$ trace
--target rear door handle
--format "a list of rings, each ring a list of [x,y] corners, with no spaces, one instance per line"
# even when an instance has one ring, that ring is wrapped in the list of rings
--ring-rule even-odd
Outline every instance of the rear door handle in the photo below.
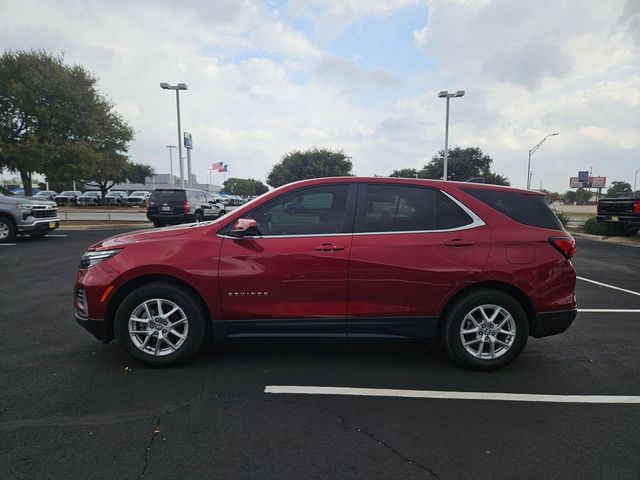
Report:
[[[467,241],[460,239],[453,239],[453,240],[445,242],[445,245],[451,247],[464,247],[473,246],[475,242],[471,241]]]
[[[340,246],[330,243],[326,243],[315,247],[316,252],[317,251],[339,251],[344,250],[345,246]]]

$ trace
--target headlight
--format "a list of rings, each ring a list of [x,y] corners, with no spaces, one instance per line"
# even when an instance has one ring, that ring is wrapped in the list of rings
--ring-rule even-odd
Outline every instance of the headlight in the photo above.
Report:
[[[81,269],[86,269],[94,266],[100,263],[105,260],[114,256],[122,251],[122,249],[116,249],[112,250],[94,251],[89,251],[85,252],[81,259],[80,266]]]
[[[25,210],[29,211],[33,208],[31,206],[19,203],[17,203],[16,205],[15,203],[15,208],[19,210]]]

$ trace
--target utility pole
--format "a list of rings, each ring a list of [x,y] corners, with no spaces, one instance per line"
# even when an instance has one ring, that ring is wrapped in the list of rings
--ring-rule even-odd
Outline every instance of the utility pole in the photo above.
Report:
[[[531,169],[530,171],[531,163],[531,158],[532,156],[537,150],[545,141],[549,137],[558,135],[560,133],[553,133],[546,136],[536,144],[533,148],[529,150],[528,164],[527,181],[527,189],[530,189],[531,181]]]
[[[443,176],[443,180],[446,181],[448,180],[448,142],[449,120],[449,106],[450,98],[456,98],[464,96],[465,92],[464,89],[456,92],[441,91],[437,94],[439,98],[446,98],[446,109],[445,132],[445,148],[444,153]]]
[[[161,88],[167,90],[175,90],[176,94],[177,117],[178,141],[178,151],[180,162],[180,178],[181,188],[185,189],[184,174],[184,166],[182,152],[182,140],[180,110],[180,105],[179,94],[180,90],[187,90],[188,86],[184,83],[179,83],[175,85],[171,85],[165,82],[159,84]]]

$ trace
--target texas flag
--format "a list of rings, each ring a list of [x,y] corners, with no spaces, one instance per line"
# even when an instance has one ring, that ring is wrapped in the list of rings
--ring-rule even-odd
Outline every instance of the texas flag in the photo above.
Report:
[[[228,164],[224,164],[224,166],[221,161],[220,164],[220,165],[217,171],[220,172],[227,172],[228,170]]]

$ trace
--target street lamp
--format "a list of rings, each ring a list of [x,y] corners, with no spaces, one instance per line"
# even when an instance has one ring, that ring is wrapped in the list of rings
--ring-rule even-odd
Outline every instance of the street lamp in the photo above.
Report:
[[[180,162],[180,176],[181,188],[185,188],[184,175],[184,166],[182,156],[182,149],[181,128],[180,113],[179,90],[187,90],[187,85],[184,83],[179,83],[175,85],[171,85],[165,82],[159,84],[161,88],[167,90],[175,90],[176,94],[177,113],[178,133],[178,150]]]
[[[175,145],[167,145],[166,148],[168,148],[170,153],[170,171],[169,184],[173,184],[173,171],[172,154],[172,150],[178,147],[174,146]]]
[[[449,104],[450,98],[456,98],[461,97],[465,94],[465,90],[460,90],[456,92],[441,91],[437,94],[439,98],[446,98],[446,111],[445,134],[445,147],[444,156],[443,179],[445,182],[448,178],[447,174],[448,166],[448,141],[449,119]]]
[[[634,195],[637,190],[637,182],[638,174],[640,171],[640,169],[639,169],[635,171],[634,184],[634,190],[633,188],[634,193]]]
[[[556,132],[548,135],[543,138],[531,149],[529,151],[528,165],[527,178],[527,189],[530,189],[531,174],[530,171],[531,157],[544,142],[549,137],[558,135],[560,134]]]

